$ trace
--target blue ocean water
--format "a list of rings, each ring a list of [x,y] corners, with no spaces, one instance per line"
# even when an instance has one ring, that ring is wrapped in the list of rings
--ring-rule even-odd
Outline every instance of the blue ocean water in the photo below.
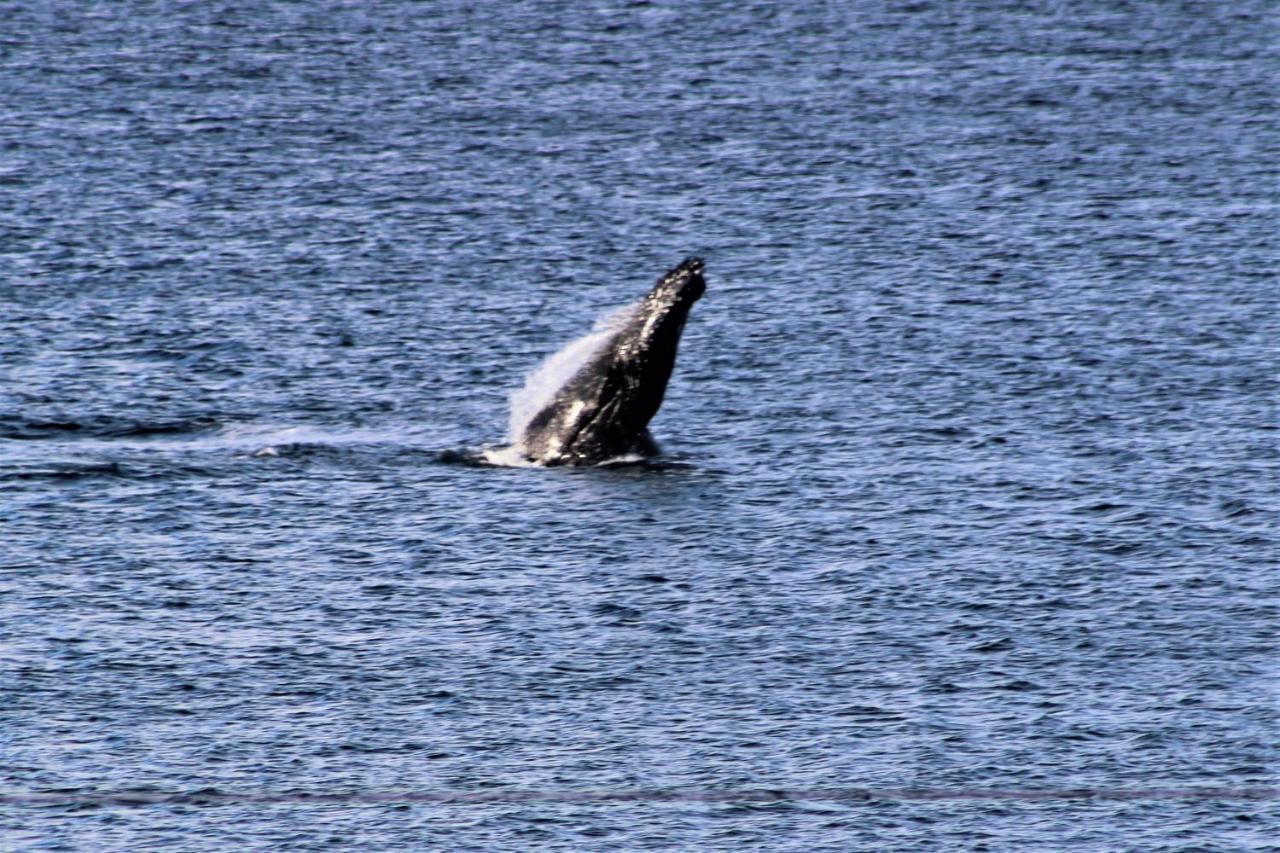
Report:
[[[0,3],[0,535],[0,848],[16,850],[438,849],[653,850],[1280,850],[1277,797],[1278,280],[1280,14],[1271,2],[446,3],[159,2]],[[662,464],[601,470],[473,467],[449,459],[505,440],[509,395],[538,364],[689,253],[707,258],[708,294],[694,309],[655,435],[667,451]]]

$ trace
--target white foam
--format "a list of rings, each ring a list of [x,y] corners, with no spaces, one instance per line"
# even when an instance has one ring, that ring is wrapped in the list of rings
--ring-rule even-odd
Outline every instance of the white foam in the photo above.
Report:
[[[483,461],[487,464],[499,467],[542,467],[540,463],[534,461],[525,456],[517,446],[512,445],[497,447],[484,447],[481,454]]]
[[[647,458],[642,454],[630,452],[606,459],[596,464],[596,467],[610,467],[632,465],[645,462]]]
[[[547,467],[544,463],[531,459],[524,454],[519,446],[514,445],[483,447],[480,452],[480,458],[485,464],[497,467],[530,468],[540,468]],[[646,456],[636,453],[626,453],[597,462],[595,467],[605,468],[628,465],[645,462]]]

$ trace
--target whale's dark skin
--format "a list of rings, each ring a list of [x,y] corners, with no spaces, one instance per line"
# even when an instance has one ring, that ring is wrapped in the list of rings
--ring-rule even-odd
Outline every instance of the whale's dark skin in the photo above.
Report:
[[[702,259],[689,258],[663,276],[620,327],[525,426],[517,444],[528,459],[547,465],[592,465],[627,454],[653,455],[659,451],[648,431],[648,424],[659,408],[675,363],[679,341],[689,310],[705,291]]]

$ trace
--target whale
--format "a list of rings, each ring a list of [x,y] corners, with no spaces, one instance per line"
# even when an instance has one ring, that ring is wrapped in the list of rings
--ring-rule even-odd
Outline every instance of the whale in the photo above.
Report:
[[[589,466],[632,455],[651,457],[660,452],[647,427],[661,406],[675,363],[680,339],[691,307],[705,293],[704,260],[691,256],[661,276],[645,297],[622,312],[584,363],[520,429],[514,445],[527,460],[547,466]]]

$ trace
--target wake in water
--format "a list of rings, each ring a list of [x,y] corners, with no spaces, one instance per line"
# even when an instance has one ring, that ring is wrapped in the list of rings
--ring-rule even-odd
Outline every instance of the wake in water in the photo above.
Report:
[[[291,425],[256,423],[222,424],[210,417],[163,421],[134,421],[101,417],[74,421],[33,421],[0,433],[0,479],[108,474],[123,476],[140,465],[165,462],[197,468],[216,457],[232,456],[242,460],[265,460],[276,457],[295,457],[373,447],[427,450],[431,439],[410,428],[349,428],[318,425]]]

